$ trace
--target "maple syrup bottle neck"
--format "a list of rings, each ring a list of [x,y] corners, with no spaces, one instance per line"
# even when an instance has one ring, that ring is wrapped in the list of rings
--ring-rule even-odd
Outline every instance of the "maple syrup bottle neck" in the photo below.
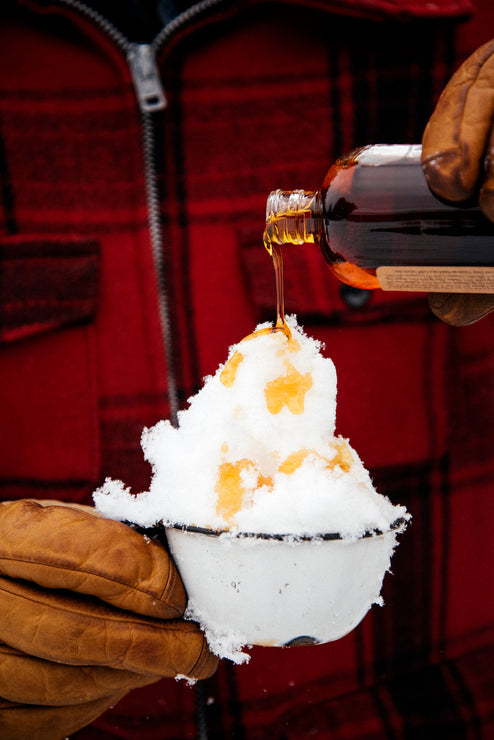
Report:
[[[322,203],[319,191],[296,190],[292,191],[277,190],[270,193],[267,201],[266,214],[266,225],[267,247],[269,251],[269,244],[291,244],[318,243],[323,226]]]

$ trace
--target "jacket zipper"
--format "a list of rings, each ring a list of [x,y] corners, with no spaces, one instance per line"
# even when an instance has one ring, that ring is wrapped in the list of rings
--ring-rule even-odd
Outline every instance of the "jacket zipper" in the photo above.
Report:
[[[199,16],[215,6],[221,4],[225,0],[202,0],[181,13],[166,25],[149,44],[134,43],[128,40],[124,34],[99,12],[80,0],[57,0],[59,4],[72,8],[89,19],[110,37],[126,58],[130,69],[141,114],[143,157],[147,204],[148,224],[157,286],[161,332],[163,338],[170,410],[170,419],[173,425],[177,426],[179,405],[172,339],[168,289],[166,284],[163,261],[163,235],[160,216],[160,206],[157,179],[155,151],[156,146],[153,124],[153,114],[157,111],[165,109],[167,104],[157,64],[157,55],[160,50],[175,33]]]
[[[168,387],[168,396],[170,408],[170,420],[174,426],[178,426],[178,412],[179,408],[172,339],[168,292],[163,267],[163,235],[160,216],[160,204],[157,183],[153,115],[156,111],[166,109],[166,100],[157,64],[157,55],[159,51],[176,32],[206,11],[225,1],[223,0],[203,0],[197,3],[176,17],[162,29],[150,44],[131,43],[110,21],[100,13],[79,0],[58,0],[58,2],[77,11],[89,19],[109,36],[125,56],[129,65],[141,114],[144,174],[146,186],[148,225],[156,278],[161,330],[163,340]],[[205,708],[206,704],[202,686],[200,681],[196,687],[195,717],[197,725],[197,740],[208,740],[208,730]]]

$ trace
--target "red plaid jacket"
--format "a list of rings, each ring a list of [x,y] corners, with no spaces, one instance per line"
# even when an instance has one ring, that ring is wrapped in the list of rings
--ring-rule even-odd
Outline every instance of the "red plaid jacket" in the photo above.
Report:
[[[146,489],[150,476],[138,445],[142,428],[174,412],[226,356],[227,346],[250,332],[258,321],[274,318],[274,277],[261,243],[266,195],[275,187],[316,189],[333,159],[356,145],[378,142],[418,142],[438,95],[456,66],[494,33],[494,11],[490,0],[403,0],[346,0],[277,3],[213,0],[157,37],[157,65],[167,100],[165,109],[140,114],[125,52],[128,41],[75,0],[9,0],[0,5],[0,169],[1,181],[0,322],[0,483],[4,498],[32,496],[91,502],[91,492],[108,475],[125,480],[136,491]],[[317,252],[308,248],[286,254],[286,309],[296,313],[308,332],[322,339],[339,372],[338,432],[349,437],[373,475],[377,488],[413,513],[413,524],[403,536],[383,591],[385,608],[375,607],[356,630],[338,642],[315,647],[253,649],[250,665],[237,667],[223,661],[215,676],[193,689],[171,680],[132,693],[77,738],[238,738],[247,740],[481,738],[494,738],[493,647],[493,484],[494,360],[491,317],[467,328],[453,329],[431,317],[423,295],[350,292],[330,276]],[[154,171],[157,207],[151,231],[147,214],[146,174]]]

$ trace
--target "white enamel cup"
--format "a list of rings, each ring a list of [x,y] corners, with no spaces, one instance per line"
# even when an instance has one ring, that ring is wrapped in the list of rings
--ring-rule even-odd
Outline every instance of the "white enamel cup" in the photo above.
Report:
[[[373,603],[380,603],[381,586],[396,544],[396,534],[406,526],[404,520],[399,520],[386,532],[373,532],[354,540],[342,539],[337,533],[299,538],[287,535],[236,534],[184,526],[167,527],[166,532],[170,550],[184,583],[189,599],[189,615],[201,623],[212,645],[225,640],[243,645],[279,646],[323,643],[339,639],[359,624]]]

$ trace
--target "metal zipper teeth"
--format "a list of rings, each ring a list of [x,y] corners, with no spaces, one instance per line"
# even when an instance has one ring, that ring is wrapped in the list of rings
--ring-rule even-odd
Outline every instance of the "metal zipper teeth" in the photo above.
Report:
[[[67,6],[76,10],[83,15],[89,18],[110,37],[121,50],[125,53],[130,49],[130,42],[121,31],[109,21],[100,13],[79,0],[56,0],[59,4]]]
[[[160,213],[160,206],[155,163],[155,145],[153,127],[152,114],[145,111],[140,107],[142,123],[142,136],[143,160],[147,205],[148,225],[157,285],[159,316],[164,348],[170,420],[174,426],[178,426],[178,396],[177,381],[174,366],[174,354],[171,336],[171,326],[168,291],[164,274],[163,255],[163,244]],[[123,33],[100,13],[79,0],[57,0],[62,4],[76,10],[81,14],[88,18],[110,37],[127,58],[132,48],[132,44]]]
[[[154,148],[155,144],[153,129],[152,112],[141,110],[143,129],[144,164],[146,172],[146,179],[148,190],[148,208],[151,239],[160,295],[160,319],[164,334],[165,350],[167,357],[167,365],[170,411],[170,418],[173,425],[178,427],[178,412],[179,408],[177,382],[173,359],[173,348],[171,338],[171,322],[168,296],[163,267],[163,241],[160,214],[159,197],[156,176]],[[182,13],[165,26],[150,44],[155,59],[160,50],[174,34],[204,12],[223,1],[221,0],[203,0]]]
[[[163,243],[160,213],[160,206],[155,161],[155,140],[153,128],[152,112],[144,109],[140,106],[142,120],[143,146],[143,159],[145,178],[149,230],[158,291],[160,322],[164,345],[171,421],[177,427],[179,406],[177,383],[173,359],[174,354],[171,336],[171,323],[168,291],[164,274],[163,255]],[[59,3],[71,8],[88,18],[111,38],[118,48],[128,57],[135,45],[115,26],[100,13],[79,0],[58,0]],[[195,18],[225,0],[202,0],[179,15],[163,28],[149,45],[155,58],[158,52],[175,33]]]

